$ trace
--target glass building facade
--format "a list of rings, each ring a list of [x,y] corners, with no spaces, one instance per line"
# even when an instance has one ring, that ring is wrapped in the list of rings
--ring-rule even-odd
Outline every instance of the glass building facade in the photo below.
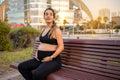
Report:
[[[56,11],[59,18],[55,21],[60,25],[63,25],[63,22],[64,20],[69,21],[69,24],[72,24],[74,19],[74,12],[73,8],[71,11],[70,7],[70,3],[69,0],[9,0],[9,8],[8,15],[9,23],[15,23],[19,24],[22,23],[26,24],[28,23],[35,28],[37,28],[42,27],[40,26],[45,24],[45,22],[43,17],[43,13],[46,8],[51,7]]]
[[[24,13],[26,13],[28,17],[27,16],[28,22],[30,19],[30,25],[34,26],[36,28],[40,27],[39,26],[44,24],[43,13],[44,10],[48,7],[47,0],[29,0],[28,5],[29,5],[29,9],[25,9],[26,12]]]
[[[53,9],[59,13],[57,13],[59,16],[59,18],[56,22],[61,25],[63,25],[63,21],[65,20],[70,22],[68,23],[72,23],[73,22],[74,12],[74,11],[69,9],[69,0],[26,0],[25,5],[25,23],[27,20],[30,24],[32,26],[36,28],[38,28],[45,24],[45,22],[43,16],[44,10],[49,7],[53,8]]]
[[[24,1],[22,0],[10,0],[8,1],[9,9],[7,13],[9,22],[11,25],[12,23],[21,24],[22,23],[23,25],[24,21]]]
[[[3,1],[5,0],[0,0],[0,5]]]

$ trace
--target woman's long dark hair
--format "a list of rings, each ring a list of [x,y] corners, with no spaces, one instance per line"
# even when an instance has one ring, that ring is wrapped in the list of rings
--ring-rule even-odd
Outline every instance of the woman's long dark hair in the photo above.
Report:
[[[50,38],[52,38],[52,34],[55,30],[57,28],[56,23],[53,19],[53,24],[50,30],[50,34],[49,32]],[[55,20],[55,11],[51,8],[47,8],[44,12],[44,17],[47,10],[51,10],[53,12],[53,16]]]

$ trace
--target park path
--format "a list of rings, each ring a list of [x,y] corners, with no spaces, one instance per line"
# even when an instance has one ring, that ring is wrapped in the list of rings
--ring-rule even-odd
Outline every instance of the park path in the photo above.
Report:
[[[17,70],[12,71],[5,73],[7,74],[0,75],[0,80],[25,80],[23,78]]]

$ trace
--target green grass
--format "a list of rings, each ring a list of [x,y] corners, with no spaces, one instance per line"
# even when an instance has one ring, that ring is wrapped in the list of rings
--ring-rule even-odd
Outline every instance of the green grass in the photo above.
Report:
[[[10,68],[10,64],[13,62],[21,60],[25,60],[31,58],[32,53],[33,49],[32,47],[29,48],[16,50],[15,52],[10,52],[6,51],[0,52],[0,73],[10,71],[11,69]]]

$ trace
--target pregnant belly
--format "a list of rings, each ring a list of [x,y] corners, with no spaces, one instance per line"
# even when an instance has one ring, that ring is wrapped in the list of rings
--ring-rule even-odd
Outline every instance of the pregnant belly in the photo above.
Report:
[[[39,47],[38,45],[38,50],[45,51],[55,51],[57,49],[57,45],[53,45],[44,43],[40,43]]]

